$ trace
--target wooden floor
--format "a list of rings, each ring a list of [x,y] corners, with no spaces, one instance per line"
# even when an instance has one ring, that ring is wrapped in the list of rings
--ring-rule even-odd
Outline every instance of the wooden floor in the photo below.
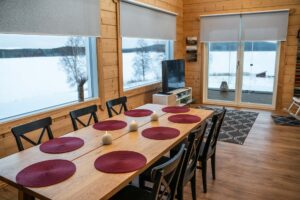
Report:
[[[262,199],[266,200],[281,199],[287,200],[300,199],[300,127],[292,127],[278,126],[273,123],[270,112],[261,111],[251,131],[244,144],[240,145],[221,142],[218,142],[217,153],[217,179],[213,182],[210,169],[208,172],[208,191],[206,194],[202,193],[201,173],[197,173],[197,195],[198,199]],[[0,200],[6,200],[17,199],[17,191],[9,186],[2,187],[0,182]],[[189,187],[185,187],[185,199],[192,199]]]

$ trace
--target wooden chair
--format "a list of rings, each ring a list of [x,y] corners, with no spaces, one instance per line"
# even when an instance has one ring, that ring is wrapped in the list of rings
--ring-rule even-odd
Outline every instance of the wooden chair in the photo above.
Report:
[[[179,175],[181,173],[182,165],[185,155],[186,151],[185,144],[182,144],[178,153],[173,157],[166,162],[159,165],[153,168],[151,172],[151,179],[154,185],[151,191],[139,188],[133,185],[129,185],[124,188],[114,196],[110,199],[117,200],[172,200],[175,198],[176,190],[178,185]]]
[[[200,127],[190,133],[188,137],[187,148],[187,152],[185,158],[183,162],[182,171],[179,179],[177,193],[177,198],[178,200],[182,200],[183,198],[183,190],[186,185],[190,182],[193,200],[196,200],[196,175],[197,163],[200,152],[200,148],[203,140],[207,125],[206,121]],[[140,176],[140,183],[141,187],[146,188],[146,184],[149,180],[149,175],[151,171],[151,168],[144,173],[145,174]],[[157,163],[161,163],[165,162],[170,159],[164,155],[156,164],[153,165],[157,165]],[[178,153],[179,148],[175,147],[176,148],[172,149],[170,153],[171,157],[175,154]]]
[[[108,114],[108,115],[110,118],[113,117],[113,113],[114,114],[118,115],[122,113],[123,109],[124,111],[128,111],[127,104],[126,106],[127,101],[127,97],[125,96],[115,99],[107,101],[106,103]],[[118,105],[120,106],[119,111],[116,111],[114,107],[116,106]]]
[[[202,177],[204,193],[208,192],[207,191],[207,176],[206,178],[207,170],[207,160],[211,159],[212,174],[214,181],[216,177],[215,163],[216,155],[216,147],[218,138],[224,118],[224,117],[226,113],[226,109],[224,107],[223,110],[219,113],[213,115],[212,120],[212,124],[208,135],[204,144],[201,145],[199,159],[198,159],[201,165],[202,166],[198,167],[202,169]]]
[[[93,117],[94,123],[96,123],[98,122],[97,113],[96,115],[97,110],[97,106],[95,105],[91,105],[93,106],[90,106],[76,110],[70,112],[70,116],[72,121],[73,128],[75,131],[79,129],[78,128],[77,122],[81,124],[82,126],[86,127],[90,125],[92,119]],[[85,116],[83,115],[87,115],[90,114],[90,116],[87,123],[82,122],[79,118],[80,117]]]
[[[21,138],[33,145],[35,146],[41,144],[45,131],[47,131],[48,137],[49,139],[53,139],[53,135],[50,126],[52,123],[52,119],[49,117],[35,121],[22,125],[12,128],[11,130],[15,138],[19,151],[23,151],[24,149],[23,142],[22,144]],[[25,134],[39,129],[42,129],[42,131],[37,141],[37,142],[27,137],[26,136]]]

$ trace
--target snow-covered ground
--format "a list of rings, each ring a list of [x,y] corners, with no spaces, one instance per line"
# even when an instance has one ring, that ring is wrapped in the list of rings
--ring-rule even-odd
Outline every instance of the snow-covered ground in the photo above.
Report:
[[[71,88],[67,82],[67,77],[62,67],[59,62],[60,57],[29,57],[31,58],[4,59],[0,59],[0,119],[25,113],[65,103],[71,102],[77,100],[77,91],[76,86]],[[89,96],[87,90],[85,96]]]
[[[270,51],[256,51],[254,52],[245,52],[244,57],[243,67],[245,75],[243,77],[243,84],[242,89],[244,90],[265,91],[269,92],[273,91],[273,88],[275,76],[275,72],[276,52]],[[208,88],[220,88],[221,82],[226,81],[230,89],[235,89],[236,79],[235,72],[236,74],[236,67],[237,59],[236,52],[223,52],[211,51],[209,57],[209,71]],[[256,77],[256,74],[260,73],[266,71],[266,78]],[[228,75],[223,75],[226,73]],[[253,64],[253,66],[250,65]]]

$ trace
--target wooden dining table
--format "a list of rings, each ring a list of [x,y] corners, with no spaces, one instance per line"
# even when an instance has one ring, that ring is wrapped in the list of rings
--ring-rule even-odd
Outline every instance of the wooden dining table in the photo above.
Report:
[[[55,199],[59,200],[74,199],[94,200],[103,199],[108,199],[116,193],[160,158],[162,156],[179,143],[194,129],[199,126],[208,118],[212,115],[213,111],[200,109],[191,108],[186,114],[198,115],[201,119],[198,123],[185,124],[169,122],[168,117],[175,114],[162,112],[163,105],[151,104],[146,104],[137,108],[144,109],[148,109],[156,112],[159,117],[157,121],[151,121],[151,116],[143,117],[131,117],[121,114],[108,119],[127,121],[127,125],[124,129],[109,131],[112,135],[113,141],[111,145],[103,145],[101,139],[105,132],[94,129],[93,126],[86,127],[76,131],[67,134],[61,137],[71,136],[80,138],[84,140],[84,146],[74,151],[60,154],[48,154],[40,151],[39,146],[35,146],[1,159],[0,160],[0,179],[18,189],[20,192],[25,194],[24,198]],[[52,159],[62,159],[72,161],[76,167],[76,171],[74,175],[68,179],[60,183],[50,186],[37,188],[25,187],[16,182],[16,176],[21,170],[30,165],[38,162]],[[110,152],[120,150],[125,150],[134,151],[142,154],[146,157],[147,161],[146,165],[142,168],[133,172],[115,174],[98,171],[94,166],[94,161],[100,156]],[[175,138],[166,140],[154,140],[143,137],[141,133],[144,129],[158,126],[171,127],[180,130],[180,135]],[[138,131],[129,132],[129,125],[132,120],[136,121],[138,125]]]

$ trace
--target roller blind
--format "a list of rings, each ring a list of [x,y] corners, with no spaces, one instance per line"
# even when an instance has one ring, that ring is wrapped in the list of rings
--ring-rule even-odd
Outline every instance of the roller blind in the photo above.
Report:
[[[239,38],[240,30],[240,16],[239,14],[237,15],[224,15],[208,16],[204,16],[200,18],[200,41],[203,42],[228,42],[239,41],[240,37]]]
[[[0,33],[29,34],[65,35],[92,36],[100,36],[100,0],[0,0]]]
[[[176,40],[176,15],[152,8],[144,6],[127,1],[121,1],[120,7],[121,29],[121,33],[122,37],[148,38],[153,39],[157,39]]]
[[[229,15],[222,15],[200,16],[200,42],[222,42],[245,41],[265,41],[267,40],[284,41],[286,40],[288,25],[288,20],[289,14],[288,10],[283,10],[279,11],[275,11],[256,13],[245,13]]]
[[[255,13],[244,14],[241,16],[242,24],[241,40],[246,41],[257,41],[268,40],[285,41],[286,39],[288,27],[288,22],[289,12],[287,11],[279,11],[277,12]]]

